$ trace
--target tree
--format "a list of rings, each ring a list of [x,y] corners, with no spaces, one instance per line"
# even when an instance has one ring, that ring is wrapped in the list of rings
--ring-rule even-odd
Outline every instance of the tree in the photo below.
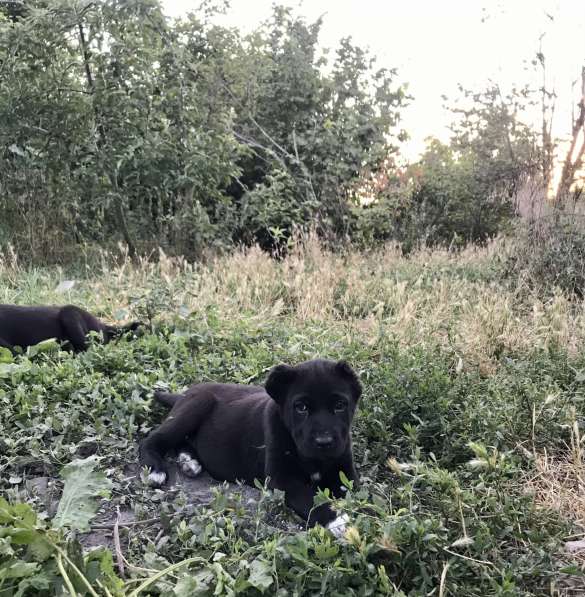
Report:
[[[509,191],[501,177],[501,167],[467,147],[457,150],[436,140],[432,140],[422,158],[410,171],[412,178],[411,212],[410,217],[410,228],[416,227],[419,232],[419,237],[426,244],[442,243],[460,245],[470,242],[483,242],[497,233],[513,213],[513,203],[510,199]],[[495,171],[494,179],[490,178],[490,174]],[[517,184],[513,179],[509,184]]]
[[[312,215],[322,229],[342,234],[347,232],[349,209],[365,179],[381,169],[396,148],[393,142],[398,136],[397,126],[400,112],[406,98],[403,88],[394,83],[395,72],[376,68],[374,59],[348,39],[343,39],[332,63],[319,51],[318,41],[322,20],[309,24],[294,15],[290,9],[276,6],[271,20],[246,40],[249,55],[254,67],[244,71],[256,73],[236,103],[238,114],[234,126],[236,136],[250,151],[241,164],[242,172],[234,197],[245,206],[264,197],[274,171],[287,172],[294,184],[294,192],[288,194],[290,216],[285,227],[289,232],[297,214]],[[244,220],[244,229],[248,231],[257,225]],[[243,207],[244,213],[257,213],[258,208]],[[257,185],[263,185],[263,194],[253,192]]]
[[[541,176],[541,152],[537,133],[522,122],[522,114],[533,99],[528,89],[515,89],[507,96],[503,95],[498,86],[494,85],[478,94],[461,89],[462,97],[452,110],[456,118],[452,125],[452,137],[448,145],[430,138],[426,151],[418,162],[409,166],[401,177],[389,177],[385,185],[378,189],[374,202],[356,213],[358,221],[354,225],[361,235],[375,239],[392,238],[401,242],[406,252],[418,244],[432,245],[437,244],[456,246],[472,242],[483,242],[498,233],[514,215],[515,196],[528,178]],[[389,223],[381,221],[385,217]]]
[[[542,161],[541,157],[542,151],[536,131],[522,120],[527,108],[534,103],[532,91],[528,88],[514,88],[505,96],[496,84],[477,94],[462,88],[463,101],[471,100],[470,107],[456,107],[452,111],[460,117],[452,125],[453,134],[451,144],[454,150],[462,153],[469,151],[473,155],[476,166],[476,178],[487,194],[496,194],[513,199],[526,177],[538,175],[541,171]]]
[[[28,246],[45,254],[47,245],[71,243],[71,238],[103,242],[121,232],[123,239],[132,250],[139,240],[156,237],[158,242],[172,241],[181,252],[198,250],[213,234],[206,213],[217,214],[219,201],[226,196],[221,191],[236,172],[235,159],[239,146],[230,133],[230,104],[212,103],[213,71],[207,67],[212,50],[206,40],[207,28],[193,16],[174,27],[167,22],[157,1],[110,0],[92,3],[61,0],[54,2],[29,2],[26,17],[0,26],[0,54],[4,80],[0,95],[0,147],[6,148],[0,176],[5,220],[14,231],[29,229]],[[65,229],[70,237],[55,244],[55,236]],[[195,49],[196,40],[203,41],[201,50]]]
[[[572,125],[571,138],[563,166],[555,197],[555,204],[561,205],[568,195],[574,182],[584,163],[585,155],[585,67],[583,67],[581,74],[581,96],[577,105],[577,115],[572,117]]]
[[[195,257],[206,247],[258,242],[269,250],[290,236],[294,227],[316,219],[323,233],[345,234],[350,206],[367,178],[381,169],[395,149],[396,127],[405,97],[392,72],[376,69],[373,57],[345,39],[330,63],[317,45],[321,21],[308,24],[283,7],[275,7],[272,19],[248,37],[214,23],[208,8],[172,22],[165,18],[158,0],[28,0],[22,14],[0,21],[0,211],[0,241],[27,247],[32,259],[83,242],[106,244],[123,240],[132,255],[158,244]]]

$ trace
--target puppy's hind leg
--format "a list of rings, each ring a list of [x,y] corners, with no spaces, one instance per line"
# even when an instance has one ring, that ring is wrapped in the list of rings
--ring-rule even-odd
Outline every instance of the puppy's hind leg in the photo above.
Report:
[[[178,454],[177,461],[179,468],[184,475],[191,478],[195,478],[202,472],[203,468],[198,460],[193,456],[188,448],[184,449],[181,449]]]
[[[140,464],[150,468],[149,481],[152,485],[159,486],[164,484],[167,480],[168,475],[164,461],[164,457],[167,452],[179,448],[180,455],[184,454],[179,462],[182,472],[189,476],[197,476],[201,471],[201,467],[197,460],[193,458],[189,450],[184,449],[187,439],[195,434],[200,423],[213,407],[214,403],[214,396],[207,394],[196,396],[184,395],[172,410],[168,418],[143,441],[140,446]]]
[[[59,321],[62,330],[63,340],[67,340],[76,352],[86,351],[88,345],[87,340],[87,334],[90,330],[85,320],[83,311],[72,305],[61,308],[59,315]]]

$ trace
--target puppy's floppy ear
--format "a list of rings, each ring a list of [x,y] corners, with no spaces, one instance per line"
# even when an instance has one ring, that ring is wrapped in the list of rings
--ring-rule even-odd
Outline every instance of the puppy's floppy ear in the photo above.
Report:
[[[344,360],[341,360],[336,363],[335,368],[336,372],[344,379],[350,384],[354,398],[355,398],[356,402],[358,401],[362,393],[362,387],[358,377],[354,371],[348,363]]]
[[[270,397],[278,403],[280,403],[286,392],[286,388],[291,384],[296,375],[295,369],[288,365],[282,364],[273,368],[270,372],[265,384],[265,388]]]

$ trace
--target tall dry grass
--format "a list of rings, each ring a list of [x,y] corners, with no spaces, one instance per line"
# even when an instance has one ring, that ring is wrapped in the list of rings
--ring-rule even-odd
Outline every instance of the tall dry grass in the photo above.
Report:
[[[75,302],[111,318],[129,316],[136,300],[164,290],[169,302],[156,315],[162,319],[187,310],[201,312],[213,307],[224,319],[235,319],[245,312],[250,317],[265,321],[285,317],[293,325],[314,321],[341,328],[371,344],[383,333],[392,337],[403,346],[437,346],[456,355],[465,367],[478,367],[486,375],[496,368],[501,355],[528,352],[536,348],[555,347],[575,352],[585,339],[585,312],[583,302],[574,302],[559,292],[549,299],[543,299],[526,288],[498,279],[497,263],[504,241],[497,241],[485,248],[471,247],[459,253],[437,250],[420,251],[405,258],[398,247],[390,245],[372,253],[334,253],[325,249],[313,235],[299,240],[286,258],[276,261],[257,248],[243,249],[196,264],[160,252],[155,259],[142,259],[135,263],[124,255],[116,257],[103,253],[99,262],[88,266],[76,276],[77,282],[73,289],[64,293],[54,292],[58,282],[71,275],[58,269],[22,271],[15,255],[5,255],[0,261],[0,302],[39,303]]]
[[[74,275],[57,268],[50,270],[23,269],[13,252],[0,256],[0,302],[35,303],[76,303],[111,319],[133,316],[132,310],[162,291],[162,305],[154,315],[165,320],[189,311],[197,313],[212,309],[224,320],[238,320],[245,312],[247,320],[267,323],[285,319],[288,326],[302,326],[314,322],[368,344],[375,344],[382,334],[391,337],[408,350],[417,346],[447,350],[462,368],[478,368],[484,376],[496,372],[503,355],[529,354],[536,348],[560,348],[574,353],[585,344],[585,304],[560,292],[545,300],[518,283],[500,281],[497,261],[505,248],[501,239],[484,248],[472,247],[456,254],[443,250],[423,250],[404,258],[399,247],[390,245],[370,253],[327,251],[313,235],[299,240],[288,256],[278,262],[256,248],[243,249],[196,264],[160,252],[155,259],[130,260],[127,255],[102,254]],[[532,490],[540,503],[557,509],[585,526],[585,502],[582,498],[584,473],[583,442],[578,427],[574,434],[577,443],[563,455],[534,454],[536,473],[526,479],[526,488]],[[77,284],[63,293],[56,290],[60,282],[73,278]]]

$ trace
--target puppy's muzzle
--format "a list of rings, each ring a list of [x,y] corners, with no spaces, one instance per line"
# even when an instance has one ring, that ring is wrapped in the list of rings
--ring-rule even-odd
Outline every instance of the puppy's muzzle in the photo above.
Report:
[[[323,433],[316,434],[313,439],[315,444],[317,448],[322,449],[330,449],[334,446],[335,442],[334,438],[332,434],[328,432],[321,432]]]

